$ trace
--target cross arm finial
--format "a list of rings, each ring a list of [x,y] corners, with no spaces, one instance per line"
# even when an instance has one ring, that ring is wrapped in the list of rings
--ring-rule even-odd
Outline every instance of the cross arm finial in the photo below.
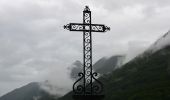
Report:
[[[105,32],[108,31],[110,31],[110,27],[106,26],[104,28]]]
[[[69,30],[70,30],[70,24],[66,24],[68,25],[64,25],[63,28]]]

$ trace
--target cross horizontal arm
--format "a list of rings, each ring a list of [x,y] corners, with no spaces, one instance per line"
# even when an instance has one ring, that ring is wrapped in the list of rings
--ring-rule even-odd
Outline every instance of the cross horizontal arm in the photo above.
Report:
[[[70,23],[66,25],[64,25],[64,29],[66,29],[72,31],[85,31],[98,32],[105,32],[111,29],[109,28],[111,27],[104,26],[106,25],[98,24],[89,24],[75,23]]]

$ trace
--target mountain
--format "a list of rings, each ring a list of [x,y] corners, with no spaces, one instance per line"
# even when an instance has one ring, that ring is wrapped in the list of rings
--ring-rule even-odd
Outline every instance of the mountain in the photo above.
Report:
[[[162,37],[154,44],[145,52],[121,67],[116,69],[111,73],[103,76],[98,79],[104,84],[105,91],[104,89],[104,92],[105,96],[104,100],[170,100],[170,44],[169,40],[170,32],[167,33]],[[73,92],[71,92],[60,98],[58,99],[61,100],[73,100],[72,97]]]
[[[149,47],[148,51],[150,51],[154,52],[161,49],[162,48],[166,47],[166,46],[170,45],[170,31],[169,31],[166,33],[160,38],[152,45]]]
[[[106,74],[111,72],[115,69],[121,66],[121,64],[122,66],[125,59],[125,56],[121,55],[115,55],[117,56],[112,56],[108,58],[104,57],[98,60],[93,66],[93,70],[100,74]],[[72,79],[76,79],[79,72],[82,72],[83,68],[83,64],[79,61],[78,60],[74,62],[69,69],[71,70],[70,76]]]
[[[29,84],[22,87],[14,90],[8,93],[1,97],[0,96],[0,100],[56,100],[57,97],[55,96],[53,96],[49,94],[40,88],[40,83],[36,82],[31,82],[33,83],[29,83]]]
[[[93,65],[93,69],[97,72],[101,74],[106,74],[111,72],[115,69],[121,66],[122,64],[123,66],[123,61],[125,60],[125,56],[121,55],[116,55],[118,56],[111,56],[110,58],[106,58],[104,57],[99,60]]]

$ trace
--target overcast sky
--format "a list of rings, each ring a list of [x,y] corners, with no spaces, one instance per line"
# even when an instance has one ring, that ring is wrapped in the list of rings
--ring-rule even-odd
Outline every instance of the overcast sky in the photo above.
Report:
[[[68,79],[68,72],[67,68],[75,61],[78,60],[82,61],[82,32],[69,32],[68,30],[64,30],[62,26],[65,24],[72,22],[82,22],[82,12],[85,5],[89,5],[92,12],[92,23],[100,24],[104,24],[111,27],[111,31],[104,33],[93,33],[93,57],[95,61],[104,56],[109,56],[119,54],[127,54],[130,58],[139,53],[146,48],[162,35],[170,29],[170,0],[0,0],[0,96],[18,87],[20,87],[30,82],[35,81],[42,81],[48,79],[54,81],[56,85],[65,86],[61,83],[67,83]]]

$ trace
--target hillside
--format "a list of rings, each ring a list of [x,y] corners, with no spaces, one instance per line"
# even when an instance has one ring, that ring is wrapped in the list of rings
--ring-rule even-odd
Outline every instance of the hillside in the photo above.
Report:
[[[146,56],[142,58],[137,58],[124,66],[120,69],[114,71],[111,75],[107,77],[102,79],[105,85],[105,89],[107,90],[105,94],[107,94],[105,100],[114,100],[112,99],[121,100],[169,100],[170,98],[170,79],[169,81],[170,75],[170,47],[167,47],[163,49],[156,52],[155,53],[148,56]]]
[[[161,47],[163,48],[158,49],[153,52],[145,52],[142,57],[141,55],[137,57],[131,61],[120,68],[119,68],[115,70],[110,74],[104,76],[99,79],[104,83],[105,91],[105,99],[103,100],[170,100],[170,48],[169,44],[168,44]],[[71,93],[67,94],[58,100],[71,100],[72,92],[69,92]],[[154,50],[154,48],[151,49]]]
[[[95,62],[93,66],[93,70],[99,73],[100,74],[106,74],[111,72],[117,68],[121,66],[122,66],[124,59],[125,61],[125,56],[123,55],[115,55],[117,56],[112,56],[108,58],[104,57],[100,59],[96,62]],[[77,78],[78,73],[82,71],[83,69],[83,64],[79,61],[78,60],[76,61],[69,67],[70,73],[70,75],[71,79],[76,80]]]
[[[104,84],[104,88],[105,88],[104,93],[105,97],[104,100],[170,100],[170,45],[169,40],[170,32],[166,33],[161,39],[159,39],[146,51],[121,67],[119,67],[112,71],[112,73],[106,74],[103,76],[98,79]],[[72,91],[62,97],[57,99],[53,96],[45,92],[40,89],[38,83],[32,83],[25,86],[15,90],[1,97],[0,100],[73,100],[72,97],[73,93]],[[98,65],[102,65],[102,67],[98,67],[100,68],[104,68],[103,66],[105,66],[104,62],[106,62],[106,59],[102,60],[103,59],[99,60]],[[81,62],[78,62],[74,65],[80,66]],[[113,63],[113,58],[110,63]]]
[[[100,59],[93,65],[93,69],[97,72],[101,74],[106,74],[111,72],[122,65],[124,60],[125,60],[125,56],[121,55],[115,55],[117,56],[112,56],[108,58],[104,58],[104,57]]]
[[[46,92],[41,89],[39,83],[35,82],[31,82],[33,83],[29,83],[29,84],[22,87],[14,90],[1,97],[0,96],[0,100],[56,100],[54,96],[50,95]]]

